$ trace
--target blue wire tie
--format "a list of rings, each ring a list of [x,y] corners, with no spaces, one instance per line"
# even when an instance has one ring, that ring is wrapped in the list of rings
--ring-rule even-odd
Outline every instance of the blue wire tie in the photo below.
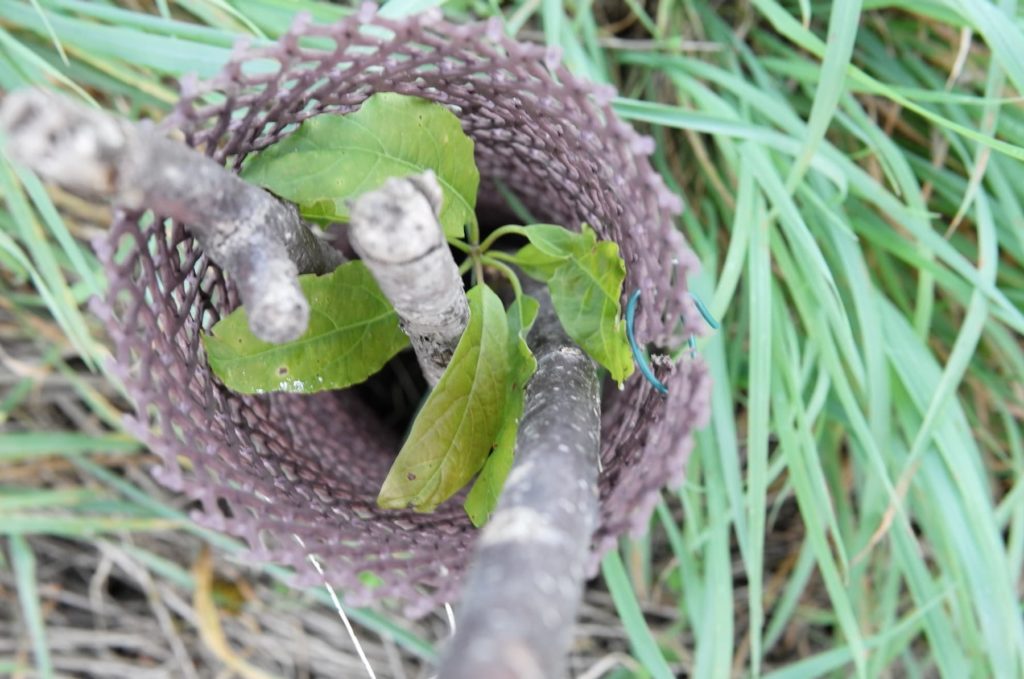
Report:
[[[718,330],[721,326],[705,305],[696,294],[692,292],[689,293],[698,310],[704,319],[713,330]]]
[[[638,289],[633,292],[628,301],[626,312],[626,323],[627,337],[636,363],[646,380],[659,392],[668,395],[668,389],[654,374],[643,352],[640,348],[636,339],[634,329],[636,309],[642,291]],[[695,293],[689,292],[690,296],[705,322],[714,330],[718,330],[720,325],[700,298]],[[696,337],[691,333],[688,338],[687,343],[692,358],[696,357]]]
[[[637,304],[642,291],[638,289],[633,292],[628,301],[626,311],[626,324],[627,336],[635,361],[644,377],[659,393],[667,395],[668,389],[654,374],[636,340],[634,327]]]

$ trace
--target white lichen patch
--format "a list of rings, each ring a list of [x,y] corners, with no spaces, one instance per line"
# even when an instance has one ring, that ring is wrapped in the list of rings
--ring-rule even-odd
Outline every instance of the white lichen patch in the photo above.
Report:
[[[562,544],[563,536],[544,515],[533,509],[525,507],[517,507],[498,512],[489,523],[480,538],[480,544],[485,547],[508,542],[525,542],[556,545]]]

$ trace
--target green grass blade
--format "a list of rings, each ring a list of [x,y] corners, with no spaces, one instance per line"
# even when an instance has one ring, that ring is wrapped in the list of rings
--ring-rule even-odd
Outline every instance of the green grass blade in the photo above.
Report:
[[[849,321],[830,267],[821,249],[796,204],[785,189],[782,178],[762,149],[747,146],[750,150],[744,159],[752,164],[755,176],[767,199],[779,216],[778,222],[798,259],[805,263],[804,270],[818,303],[825,311],[839,347],[858,384],[864,384],[864,367],[855,343]]]
[[[27,248],[40,278],[44,283],[55,319],[74,344],[82,357],[91,365],[95,364],[101,352],[91,335],[84,316],[74,298],[53,252],[50,248],[41,228],[16,179],[13,170],[5,160],[0,159],[0,188],[19,232],[20,238]]]
[[[982,334],[989,317],[989,306],[982,293],[975,291],[968,305],[967,311],[949,357],[929,401],[920,427],[914,438],[906,464],[909,474],[931,443],[940,419],[944,416],[946,407],[952,399],[973,359]],[[978,213],[976,223],[978,227],[981,250],[979,256],[981,274],[994,283],[999,258],[994,226],[992,222],[987,200],[982,196],[977,196]]]
[[[261,29],[240,10],[223,0],[175,0],[181,6],[203,20],[207,24],[235,31],[241,26],[247,32],[259,38],[265,39],[267,37]]]
[[[859,24],[862,4],[860,0],[839,0],[832,4],[823,62],[818,75],[819,80],[807,126],[807,135],[804,146],[786,180],[786,188],[792,192],[803,177],[826,134],[845,88],[845,74],[850,64]]]
[[[956,123],[943,116],[908,99],[887,85],[873,78],[857,67],[851,66],[847,75],[855,82],[873,93],[886,97],[938,125],[949,129],[965,137],[981,143],[1018,160],[1024,160],[1024,148],[997,139]],[[825,45],[821,40],[805,29],[794,19],[775,0],[753,0],[754,5],[768,18],[779,32],[805,49],[820,57],[825,52]]]
[[[399,18],[416,14],[430,8],[439,7],[445,5],[448,0],[388,0],[380,7],[380,14],[385,17],[392,18]]]
[[[86,504],[100,498],[99,494],[92,490],[81,488],[75,488],[55,490],[37,490],[9,489],[0,487],[0,516],[4,513],[29,509],[66,508]]]
[[[656,679],[671,679],[674,675],[667,664],[662,653],[649,628],[637,601],[628,576],[618,551],[612,550],[602,559],[602,573],[637,658]]]
[[[749,387],[747,447],[748,525],[749,560],[747,566],[751,648],[751,672],[755,677],[759,674],[762,660],[763,602],[763,564],[765,544],[767,477],[770,396],[772,388],[771,353],[772,341],[772,287],[770,242],[772,222],[762,207],[756,211],[755,218],[747,227],[750,231],[747,270],[748,284],[750,288],[749,306],[750,324],[748,343],[759,348],[750,355],[748,382]],[[759,152],[749,145],[745,149],[749,158]]]
[[[109,533],[169,531],[180,529],[181,523],[161,518],[145,518],[106,516],[98,516],[23,514],[4,514],[0,533],[12,536],[40,534],[53,535],[68,538],[92,538]]]
[[[40,601],[36,572],[36,559],[29,543],[21,535],[9,535],[8,543],[23,619],[31,640],[36,671],[40,677],[48,678],[53,676],[53,666],[46,637],[45,624]]]
[[[31,4],[38,14],[44,25],[49,36],[63,63],[67,65],[69,62],[61,41],[58,38],[48,20],[46,13],[40,5],[38,0],[30,0]]]
[[[800,380],[796,372],[795,337],[791,327],[776,323],[773,345],[775,352],[773,357],[783,376],[783,381],[788,389],[788,396],[781,388],[772,393],[773,414],[780,441],[780,448],[787,459],[787,471],[800,507],[810,546],[814,553],[818,568],[827,589],[834,613],[844,636],[850,645],[858,676],[866,676],[866,651],[849,593],[844,586],[844,571],[848,570],[847,561],[842,549],[842,539],[834,515],[833,502],[822,479],[816,443],[810,429],[807,408],[800,395]],[[838,563],[828,539],[831,532],[831,543],[837,545],[840,553]],[[778,308],[775,318],[785,318]]]
[[[0,461],[8,463],[34,457],[53,455],[72,456],[95,452],[122,454],[132,454],[140,451],[142,447],[139,442],[128,436],[116,434],[108,435],[93,435],[77,432],[60,432],[33,431],[18,433],[0,433]]]
[[[950,546],[945,555],[945,565],[960,582],[975,612],[981,632],[986,639],[986,657],[991,659],[993,671],[1011,676],[1024,664],[1024,625],[1014,593],[1014,577],[1010,574],[994,517],[985,474],[979,463],[980,456],[959,403],[948,405],[945,416],[935,425],[934,443],[940,455],[924,455],[915,479],[925,486],[930,509],[925,515],[935,522],[930,531],[942,534]],[[916,411],[912,417],[903,409],[905,427],[920,431],[919,418],[925,414],[929,402],[938,389],[943,374],[929,353],[914,348],[917,341],[907,334],[906,320],[887,305],[884,315],[887,339],[886,346],[893,368],[909,395],[909,403]]]
[[[43,186],[34,174],[21,168],[15,168],[15,172],[30,199],[44,222],[72,264],[73,270],[85,285],[88,295],[99,295],[103,287],[99,265],[92,253],[86,250],[75,241]]]
[[[977,0],[958,0],[958,2],[947,2],[948,6],[959,13],[966,19],[981,33],[992,52],[995,60],[1004,70],[1015,86],[1018,93],[1024,93],[1024,52],[1020,49],[1024,41],[1024,33],[1018,18],[1014,12],[1016,3],[984,2]]]
[[[0,27],[0,44],[25,73],[31,73],[26,84],[45,85],[51,79],[63,85],[87,102],[97,105],[95,101],[83,88],[60,71],[12,36],[9,32]],[[44,26],[49,27],[48,23]]]
[[[839,647],[796,662],[783,669],[778,670],[765,675],[765,679],[804,679],[825,676],[838,671],[854,659],[854,651],[848,647]],[[937,600],[929,603],[927,607],[913,612],[884,632],[869,639],[866,644],[869,648],[881,645],[899,637],[912,637],[920,627],[924,612],[938,606],[941,602]]]
[[[729,451],[714,444],[706,431],[698,434],[702,452],[705,456],[707,513],[708,521],[704,533],[706,537],[702,550],[704,570],[703,605],[704,615],[695,630],[699,630],[694,671],[696,676],[725,676],[731,673],[734,649],[732,641],[735,635],[735,619],[739,613],[731,579],[720,575],[732,569],[731,534],[728,507],[729,500],[725,491],[721,457]]]
[[[813,573],[815,564],[815,553],[805,541],[801,549],[797,562],[782,593],[774,606],[772,615],[765,629],[764,640],[764,648],[766,652],[770,651],[778,642],[788,625],[792,623],[802,596]]]
[[[155,16],[110,5],[80,0],[46,0],[48,6],[55,10],[61,10],[61,16],[88,18],[117,27],[136,29],[140,31],[175,38],[186,41],[230,48],[240,36],[236,32],[175,19],[168,15]],[[253,44],[260,44],[259,39],[253,39]],[[82,22],[86,27],[89,23]]]
[[[56,34],[64,43],[70,53],[73,47],[101,58],[111,58],[126,64],[150,68],[159,73],[178,76],[192,72],[204,78],[215,75],[230,57],[231,49],[196,42],[186,43],[181,40],[151,32],[118,26],[110,26],[62,15],[53,14],[49,19]],[[45,36],[45,27],[30,7],[17,2],[8,2],[5,7],[5,19],[13,25]]]

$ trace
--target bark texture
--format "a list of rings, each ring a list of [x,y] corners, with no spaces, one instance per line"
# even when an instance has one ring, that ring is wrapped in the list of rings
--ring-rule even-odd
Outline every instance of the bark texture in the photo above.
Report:
[[[582,594],[588,553],[598,514],[598,459],[600,444],[600,396],[596,365],[565,335],[545,293],[531,292],[542,299],[541,312],[529,340],[539,368],[527,386],[525,409],[518,432],[516,458],[494,515],[483,529],[463,588],[457,632],[443,655],[439,676],[443,679],[540,679],[564,676],[572,632]]]
[[[180,143],[156,134],[150,124],[131,122],[44,90],[30,89],[9,93],[0,106],[0,125],[7,136],[9,154],[48,179],[76,193],[109,200],[114,206],[129,210],[148,209],[186,224],[210,258],[225,270],[237,288],[249,316],[250,329],[263,340],[279,343],[296,339],[307,330],[309,307],[296,278],[303,273],[327,273],[345,260],[339,252],[316,236],[300,219],[295,207],[248,183],[210,158]]]
[[[403,330],[408,336],[428,384],[437,385],[468,323],[469,311],[463,284],[438,218],[443,199],[441,189],[433,172],[428,170],[425,174],[389,179],[379,188],[362,195],[353,202],[350,211],[350,242],[365,263],[396,310]]]

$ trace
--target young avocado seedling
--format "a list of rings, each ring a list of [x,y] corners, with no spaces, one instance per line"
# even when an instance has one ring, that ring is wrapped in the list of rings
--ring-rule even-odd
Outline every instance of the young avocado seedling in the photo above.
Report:
[[[327,274],[301,276],[299,280],[310,307],[310,326],[300,338],[280,344],[265,342],[252,334],[243,307],[221,320],[204,339],[210,366],[227,387],[243,393],[290,392],[308,393],[349,387],[366,380],[409,344],[410,336],[428,381],[434,384],[380,491],[377,502],[384,507],[430,512],[477,477],[463,505],[475,525],[482,525],[493,510],[511,465],[526,385],[538,365],[525,340],[538,313],[538,300],[524,293],[516,269],[546,286],[553,308],[566,334],[619,384],[634,371],[620,306],[625,267],[615,242],[600,241],[585,223],[577,233],[551,224],[504,225],[482,239],[475,209],[479,179],[471,139],[463,132],[456,116],[438,103],[407,96],[383,92],[372,96],[356,111],[345,116],[321,114],[304,122],[294,133],[247,160],[241,176],[297,206],[301,217],[321,225],[350,222],[353,243],[365,259],[348,262]],[[400,219],[415,220],[409,228],[429,230],[450,260],[450,248],[465,255],[457,273],[473,272],[473,284],[466,293],[468,320],[448,354],[425,345],[409,318],[418,305],[403,309],[403,286],[395,286],[380,266],[387,246],[368,254],[376,237]],[[516,296],[507,309],[482,273],[488,268],[505,276]],[[512,235],[528,242],[513,253],[500,247]],[[427,215],[407,209],[409,200],[428,205]],[[441,306],[458,317],[458,303]]]

